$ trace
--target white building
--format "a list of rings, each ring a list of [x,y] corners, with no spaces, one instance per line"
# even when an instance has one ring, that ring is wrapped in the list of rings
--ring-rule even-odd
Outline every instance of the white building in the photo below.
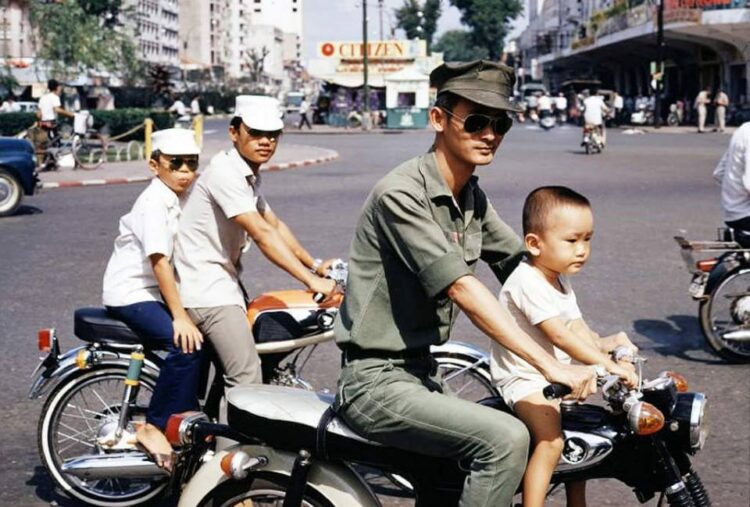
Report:
[[[19,61],[22,59],[34,58],[36,54],[33,43],[33,34],[28,15],[28,9],[27,2],[16,0],[9,0],[0,4],[0,60],[5,59],[8,61]]]
[[[146,62],[178,66],[180,49],[180,29],[179,18],[180,8],[178,0],[128,0],[126,4],[135,8],[134,19],[130,21],[136,27],[136,44],[141,58]]]

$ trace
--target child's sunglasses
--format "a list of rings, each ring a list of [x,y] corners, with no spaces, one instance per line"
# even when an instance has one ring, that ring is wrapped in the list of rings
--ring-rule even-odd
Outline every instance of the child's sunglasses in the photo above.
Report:
[[[475,113],[463,118],[446,109],[440,108],[446,113],[454,117],[463,123],[463,128],[467,133],[472,134],[483,131],[487,126],[491,124],[494,133],[498,135],[505,135],[510,129],[513,123],[511,118],[504,113],[500,116],[493,117],[486,115]]]
[[[176,172],[180,170],[184,164],[189,170],[193,172],[197,171],[199,164],[199,156],[174,156],[170,157],[165,155],[163,155],[168,162],[170,171]]]

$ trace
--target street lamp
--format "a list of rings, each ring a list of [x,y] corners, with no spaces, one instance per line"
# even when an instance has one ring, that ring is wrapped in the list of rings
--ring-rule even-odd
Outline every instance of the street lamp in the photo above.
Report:
[[[663,72],[664,60],[664,19],[664,0],[658,0],[657,15],[657,66],[656,71],[657,75]],[[664,77],[662,73],[656,81],[654,106],[655,112],[654,124],[657,129],[661,126],[661,102],[662,80]]]

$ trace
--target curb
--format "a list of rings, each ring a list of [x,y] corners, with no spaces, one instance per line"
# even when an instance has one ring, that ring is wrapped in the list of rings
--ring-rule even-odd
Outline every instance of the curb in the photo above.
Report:
[[[152,179],[152,176],[138,176],[136,177],[100,179],[93,179],[77,181],[45,182],[41,184],[41,189],[50,189],[80,187],[109,185],[148,182]],[[260,171],[277,171],[305,167],[335,160],[339,158],[339,153],[332,150],[327,150],[331,154],[321,157],[284,163],[272,164],[262,167]]]

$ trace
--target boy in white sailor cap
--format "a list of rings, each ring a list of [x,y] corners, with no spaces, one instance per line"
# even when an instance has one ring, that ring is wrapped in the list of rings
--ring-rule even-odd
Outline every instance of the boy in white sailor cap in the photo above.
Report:
[[[171,414],[198,409],[197,393],[202,336],[185,311],[179,295],[171,262],[181,208],[179,197],[192,185],[198,166],[200,149],[196,143],[193,130],[183,129],[167,129],[154,133],[152,138],[153,146],[149,167],[156,176],[145,190],[138,197],[130,211],[120,219],[119,233],[103,279],[103,302],[110,314],[126,323],[145,343],[168,351],[151,399],[146,418],[147,424],[138,430],[136,438],[153,456],[160,466],[171,469],[171,446],[162,432]]]
[[[336,284],[331,280],[320,277],[329,264],[313,257],[302,247],[288,226],[277,217],[260,192],[260,166],[271,159],[277,148],[283,129],[278,100],[263,96],[237,96],[235,116],[231,121],[228,131],[233,147],[216,155],[201,175],[186,202],[180,222],[175,259],[182,299],[193,321],[214,347],[225,371],[225,388],[262,382],[260,362],[246,315],[246,294],[240,280],[240,257],[250,237],[267,258],[306,286],[311,291],[327,294],[333,293]]]

